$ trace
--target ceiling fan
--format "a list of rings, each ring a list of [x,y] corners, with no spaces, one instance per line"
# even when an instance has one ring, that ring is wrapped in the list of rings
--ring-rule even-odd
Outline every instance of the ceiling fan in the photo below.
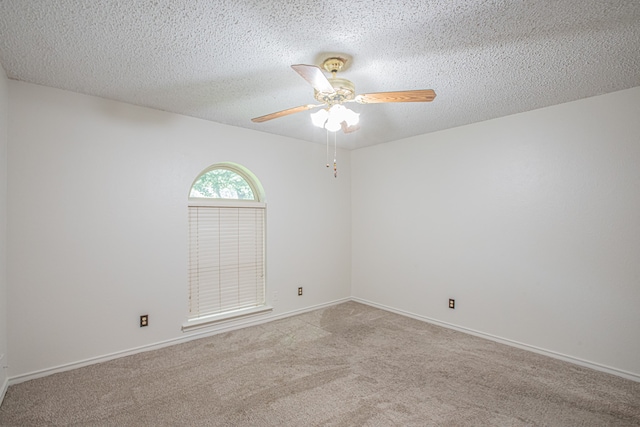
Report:
[[[355,102],[362,104],[408,102],[432,102],[437,94],[431,89],[390,92],[382,92],[356,95],[354,84],[349,80],[336,77],[337,73],[345,66],[346,59],[338,57],[332,57],[325,60],[321,66],[333,76],[328,79],[319,67],[312,65],[299,64],[290,66],[314,88],[314,97],[321,104],[309,104],[287,109],[251,119],[253,122],[260,123],[292,114],[320,107],[326,107],[317,113],[312,114],[312,119],[317,126],[324,127],[328,130],[334,132],[340,129],[347,133],[357,130],[357,114],[343,107],[342,103]]]

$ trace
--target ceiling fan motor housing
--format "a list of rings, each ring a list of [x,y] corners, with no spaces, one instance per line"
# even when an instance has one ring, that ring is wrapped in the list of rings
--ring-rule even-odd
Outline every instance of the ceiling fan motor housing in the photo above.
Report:
[[[328,80],[334,90],[332,93],[326,92],[315,91],[315,99],[330,106],[337,104],[340,104],[346,101],[353,100],[355,96],[355,85],[349,80],[336,77],[336,73],[342,70],[345,64],[346,59],[339,57],[330,57],[321,64],[323,68],[333,76]]]
[[[346,101],[353,100],[355,96],[355,87],[353,83],[347,79],[337,78],[329,78],[328,80],[334,89],[333,93],[315,91],[315,99],[323,103],[331,105],[340,104]]]

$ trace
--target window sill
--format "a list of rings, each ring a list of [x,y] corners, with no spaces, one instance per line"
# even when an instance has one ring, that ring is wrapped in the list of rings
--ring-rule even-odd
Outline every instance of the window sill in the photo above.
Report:
[[[182,331],[187,332],[198,329],[203,328],[227,321],[235,320],[241,318],[252,316],[272,311],[273,307],[266,305],[258,307],[254,307],[247,309],[243,309],[204,317],[185,322],[182,326]]]

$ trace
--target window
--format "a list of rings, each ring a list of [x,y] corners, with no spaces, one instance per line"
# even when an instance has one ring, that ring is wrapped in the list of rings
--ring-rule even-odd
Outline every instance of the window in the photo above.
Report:
[[[265,214],[266,206],[262,189],[257,179],[247,170],[236,164],[225,163],[214,165],[200,174],[191,186],[189,194],[188,219],[189,256],[188,267],[188,310],[187,321],[183,326],[183,330],[204,326],[217,321],[254,314],[269,310],[265,300]]]

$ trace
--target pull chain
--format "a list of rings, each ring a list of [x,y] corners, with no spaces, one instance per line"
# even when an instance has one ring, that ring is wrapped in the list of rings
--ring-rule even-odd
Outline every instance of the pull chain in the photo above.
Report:
[[[337,153],[336,132],[334,132],[334,177],[337,178]]]
[[[333,132],[334,138],[334,156],[333,167],[334,177],[337,178],[337,139],[336,132]],[[330,167],[329,158],[329,132],[327,129],[326,134],[326,167],[328,168]]]
[[[326,130],[326,166],[328,169],[330,165],[329,164],[329,132],[330,131]]]

